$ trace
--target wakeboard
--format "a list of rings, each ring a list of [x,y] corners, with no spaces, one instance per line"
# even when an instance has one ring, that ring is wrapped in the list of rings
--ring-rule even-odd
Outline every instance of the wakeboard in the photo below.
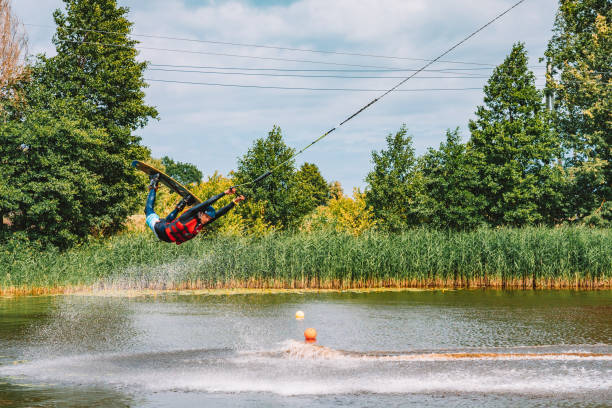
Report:
[[[138,160],[134,160],[132,163],[132,166],[150,176],[155,174],[159,174],[159,181],[175,192],[183,197],[192,196],[195,204],[201,203],[202,201],[185,187],[180,183],[169,176],[163,172],[147,164]]]

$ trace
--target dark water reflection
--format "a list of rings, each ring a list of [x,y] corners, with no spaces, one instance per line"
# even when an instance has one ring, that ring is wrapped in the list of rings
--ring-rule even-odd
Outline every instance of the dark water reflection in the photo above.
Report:
[[[118,297],[76,296],[0,299],[0,406],[360,406],[610,406],[612,383],[612,292],[532,291],[438,291],[426,292],[206,295],[191,296],[175,294],[134,298]],[[318,347],[301,342],[304,328],[313,326],[319,331]],[[297,321],[292,317],[298,308],[306,313],[305,321]],[[444,353],[469,354],[468,358],[456,358]],[[494,352],[498,357],[485,357]]]

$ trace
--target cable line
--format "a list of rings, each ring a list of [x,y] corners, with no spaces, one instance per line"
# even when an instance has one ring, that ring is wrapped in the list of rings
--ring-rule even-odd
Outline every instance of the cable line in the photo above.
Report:
[[[402,79],[406,76],[358,76],[336,75],[315,75],[293,74],[254,73],[242,72],[205,71],[199,70],[185,70],[175,69],[153,68],[147,68],[148,71],[172,72],[189,73],[211,74],[230,75],[255,76],[276,77],[286,77],[309,78],[332,78],[355,79]],[[422,76],[418,79],[478,79],[489,78],[489,76]]]
[[[441,54],[437,57],[426,64],[420,69],[401,81],[393,87],[386,91],[378,97],[372,100],[354,113],[316,139],[286,160],[249,182],[243,183],[233,187],[240,187],[257,183],[270,175],[276,170],[309,148],[364,111],[381,99],[392,92],[422,71],[461,45],[512,10],[526,0],[519,0],[519,1],[473,32]]]
[[[250,88],[265,89],[292,90],[324,91],[347,91],[370,92],[384,92],[386,89],[373,89],[351,88],[322,88],[300,87],[267,86],[259,85],[224,84],[222,83],[194,82],[190,81],[168,80],[148,78],[144,78],[145,81],[182,84],[215,86],[226,87]],[[472,87],[470,88],[430,88],[408,89],[395,89],[394,92],[407,92],[430,91],[451,91],[474,90],[482,90],[482,87]]]
[[[159,51],[190,54],[222,56],[250,59],[305,63],[338,66],[344,66],[362,68],[372,68],[384,70],[399,70],[395,67],[373,65],[369,65],[342,63],[314,60],[294,59],[278,57],[268,57],[216,52],[191,50],[168,48],[151,47],[136,45],[132,46],[128,45],[96,42],[69,40],[58,40],[59,42],[90,45],[105,46],[119,48],[126,48],[130,49],[135,48],[145,50]],[[446,68],[434,71],[436,72],[453,71],[463,71],[490,70],[495,67],[475,67],[471,68]],[[422,69],[399,69],[402,71],[415,71],[422,72]],[[440,62],[437,60],[432,60],[425,66],[429,67],[435,62]],[[542,68],[540,65],[536,67]]]
[[[402,68],[372,69],[315,69],[281,68],[265,68],[243,67],[222,67],[214,66],[184,65],[160,64],[150,63],[146,66],[157,67],[184,68],[201,69],[210,69],[236,71],[262,71],[285,72],[323,72],[340,73],[344,72],[367,73],[378,72],[383,73],[406,72],[415,72],[419,69]],[[480,71],[477,73],[465,72],[467,71],[478,70],[481,68],[465,68],[467,69],[459,68],[456,69],[450,68],[448,69],[427,69],[420,72],[424,72],[458,74],[477,76],[481,75]]]
[[[414,72],[419,69],[401,68],[367,69],[315,69],[293,68],[283,68],[227,67],[212,66],[192,65],[160,64],[152,63],[148,63],[147,66],[158,67],[185,68],[202,69],[232,70],[247,71],[263,71],[286,72],[355,72],[360,73],[379,72],[383,73],[404,72]],[[442,69],[427,69],[420,71],[423,72],[450,73],[454,74],[461,73],[473,75],[479,75],[479,73],[471,73],[468,71],[492,70],[488,68],[446,68]],[[588,71],[591,73],[610,73],[611,71]],[[547,75],[544,71],[541,76]]]
[[[91,45],[104,46],[120,48],[133,48],[145,50],[159,51],[179,53],[203,55],[222,56],[239,58],[276,61],[308,63],[315,64],[339,66],[359,67],[363,68],[394,69],[393,67],[374,65],[351,64],[347,63],[340,63],[316,60],[292,59],[288,58],[255,56],[238,54],[203,51],[190,50],[169,48],[149,47],[148,46],[116,44],[86,41],[66,40],[58,40],[59,42]],[[479,68],[470,68],[470,70],[476,70],[480,69],[487,70],[492,69],[489,67],[483,67]],[[438,60],[430,62],[436,62]]]
[[[166,68],[147,68],[148,71],[173,72],[224,75],[258,76],[271,77],[312,78],[329,78],[352,79],[402,79],[406,76],[365,76],[343,75],[316,75],[294,74],[257,73],[243,72],[204,71],[200,70],[164,69]],[[482,75],[478,76],[470,75],[464,75],[462,76],[421,76],[416,79],[487,79],[491,77]],[[546,75],[533,75],[537,79],[545,79]]]
[[[168,48],[151,47],[136,45],[128,45],[85,41],[69,40],[58,40],[59,42],[90,45],[105,46],[119,48],[137,49],[157,51],[203,55],[224,56],[230,57],[250,59],[279,61],[284,62],[295,62],[315,64],[339,66],[344,66],[362,68],[372,68],[380,70],[393,71],[415,71],[422,72],[422,69],[411,69],[405,68],[399,69],[395,67],[373,65],[369,65],[342,63],[314,60],[293,59],[278,57],[268,57],[226,53]],[[429,70],[429,72],[462,71],[493,70],[494,66],[489,67],[455,68],[447,68],[435,70]],[[183,67],[204,68],[206,67],[172,65],[166,64],[151,64],[149,65]],[[431,59],[431,63],[440,61]],[[544,68],[541,66],[535,66],[538,68]],[[427,64],[428,67],[433,64]],[[235,68],[226,68],[230,70]]]
[[[144,34],[125,33],[113,31],[78,28],[63,28],[69,31],[92,32],[106,34],[113,34],[128,35],[134,37],[152,38],[199,43],[247,47],[301,52],[326,54],[331,55],[339,55],[401,60],[426,61],[431,60],[421,58],[383,55],[363,53],[358,53],[339,51],[320,50],[299,48],[265,45],[249,43],[228,42],[211,40],[206,40],[190,38],[167,36]],[[438,62],[467,65],[488,66],[494,67],[494,64],[461,61],[439,60]],[[33,24],[25,24],[23,25],[38,27],[55,28],[54,26]]]

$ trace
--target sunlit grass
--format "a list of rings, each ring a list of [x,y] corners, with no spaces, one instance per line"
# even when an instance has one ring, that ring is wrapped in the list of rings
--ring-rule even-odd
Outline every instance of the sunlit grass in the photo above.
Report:
[[[0,263],[5,271],[0,276],[1,292],[18,294],[61,293],[75,288],[120,289],[286,288],[309,288],[338,289],[380,287],[480,287],[511,288],[612,288],[612,234],[609,229],[565,228],[526,228],[522,229],[485,229],[469,232],[448,232],[419,229],[400,234],[370,233],[357,237],[340,233],[274,234],[259,238],[223,237],[199,238],[179,246],[157,242],[150,233],[133,233],[90,243],[64,253],[53,251],[39,252],[24,246],[0,248]]]

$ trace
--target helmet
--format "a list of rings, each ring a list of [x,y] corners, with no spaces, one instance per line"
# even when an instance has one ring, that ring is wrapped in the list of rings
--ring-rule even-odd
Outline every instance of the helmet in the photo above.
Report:
[[[205,210],[204,212],[209,216],[212,218],[215,218],[216,212],[216,211],[212,206],[208,206]]]

